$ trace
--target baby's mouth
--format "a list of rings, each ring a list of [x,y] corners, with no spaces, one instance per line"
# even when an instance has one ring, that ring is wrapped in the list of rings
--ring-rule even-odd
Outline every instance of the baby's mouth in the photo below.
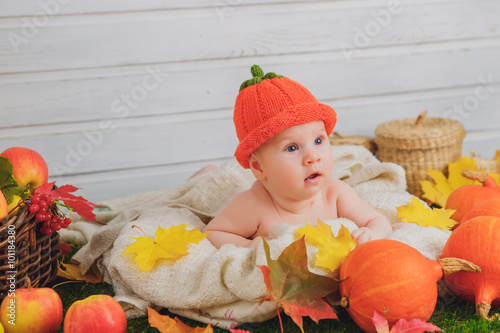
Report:
[[[309,181],[314,179],[320,176],[321,176],[321,174],[317,172],[315,172],[313,173],[306,178],[305,177],[305,181]]]

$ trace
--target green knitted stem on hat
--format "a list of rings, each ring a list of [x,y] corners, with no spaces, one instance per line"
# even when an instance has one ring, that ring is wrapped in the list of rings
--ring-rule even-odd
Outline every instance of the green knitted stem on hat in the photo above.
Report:
[[[240,92],[244,89],[250,86],[255,85],[259,83],[263,80],[275,78],[280,78],[284,77],[282,75],[278,75],[274,72],[270,72],[264,75],[264,73],[262,69],[257,65],[253,65],[251,68],[252,79],[247,80],[242,83],[239,90]]]

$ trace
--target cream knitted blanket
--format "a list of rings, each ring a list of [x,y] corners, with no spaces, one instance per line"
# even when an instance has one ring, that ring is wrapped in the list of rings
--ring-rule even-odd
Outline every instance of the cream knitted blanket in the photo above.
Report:
[[[86,243],[73,257],[74,262],[79,263],[84,274],[90,269],[94,270],[113,286],[116,300],[121,303],[129,318],[146,315],[146,307],[167,308],[174,313],[225,328],[233,327],[244,322],[257,322],[266,320],[277,314],[274,303],[254,301],[267,295],[259,265],[267,265],[263,247],[256,250],[226,244],[218,250],[206,239],[190,247],[189,254],[173,263],[158,264],[151,271],[140,272],[130,255],[122,255],[126,247],[135,242],[129,237],[139,237],[144,235],[131,225],[137,225],[152,238],[159,225],[163,228],[188,223],[190,228],[198,227],[201,232],[207,222],[239,193],[249,188],[255,179],[250,171],[242,169],[234,159],[219,167],[190,180],[178,187],[162,191],[142,193],[105,202],[110,210],[97,212],[98,220],[107,222],[106,227],[84,221],[73,222],[68,229],[60,232],[63,242]],[[332,176],[343,180],[354,188],[363,199],[383,213],[393,224],[394,231],[389,238],[401,241],[417,249],[429,259],[437,259],[450,233],[439,229],[422,227],[400,221],[397,217],[397,207],[408,203],[412,196],[405,191],[406,185],[404,170],[399,166],[391,163],[381,163],[367,150],[358,146],[332,146],[335,166]],[[302,226],[277,225],[271,233],[270,247],[272,259],[276,259],[284,248],[294,241],[294,230]],[[328,221],[335,234],[342,224],[352,231],[357,227],[353,222],[341,218]],[[309,260],[309,269],[318,274],[326,274]],[[308,245],[308,254],[311,259],[318,249]]]

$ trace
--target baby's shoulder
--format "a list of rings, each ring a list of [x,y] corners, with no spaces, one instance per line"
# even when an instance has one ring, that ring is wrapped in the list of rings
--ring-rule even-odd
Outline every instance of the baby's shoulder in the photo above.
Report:
[[[259,181],[255,181],[253,185],[247,190],[241,193],[240,195],[242,199],[252,204],[258,204],[259,206],[263,205],[271,200],[270,196],[268,192],[263,185]]]
[[[341,190],[346,188],[350,188],[352,187],[345,182],[344,181],[334,177],[331,177],[329,180],[329,187],[335,189],[339,189]]]
[[[237,209],[248,207],[252,208],[257,207],[262,208],[268,200],[269,195],[263,186],[259,182],[255,182],[249,189],[242,192],[237,195],[230,204]]]
[[[350,196],[353,191],[354,193],[354,191],[351,186],[346,183],[338,178],[333,178],[333,177],[329,179],[328,187],[326,193],[327,197],[329,201],[337,201],[340,197]]]

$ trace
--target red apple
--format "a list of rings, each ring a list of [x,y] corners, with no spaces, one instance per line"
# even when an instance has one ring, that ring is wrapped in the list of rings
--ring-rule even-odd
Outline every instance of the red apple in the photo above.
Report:
[[[5,197],[1,191],[0,192],[0,220],[7,216],[9,211],[9,207],[5,198]]]
[[[57,292],[50,288],[32,288],[28,282],[28,288],[11,289],[0,305],[0,320],[4,328],[6,333],[56,333],[61,325],[63,313],[63,308],[61,300]],[[9,274],[6,279],[9,281]]]
[[[89,332],[98,333],[123,333],[127,331],[127,320],[124,311],[119,303],[112,297],[108,295],[93,295],[81,300],[74,302],[69,308],[66,314],[64,322],[64,333],[85,333]]]
[[[13,168],[13,175],[19,186],[24,186],[29,185],[33,189],[34,189],[48,182],[48,168],[46,163],[40,154],[33,150],[28,148],[18,147],[11,147],[2,152],[0,156],[8,158]]]

